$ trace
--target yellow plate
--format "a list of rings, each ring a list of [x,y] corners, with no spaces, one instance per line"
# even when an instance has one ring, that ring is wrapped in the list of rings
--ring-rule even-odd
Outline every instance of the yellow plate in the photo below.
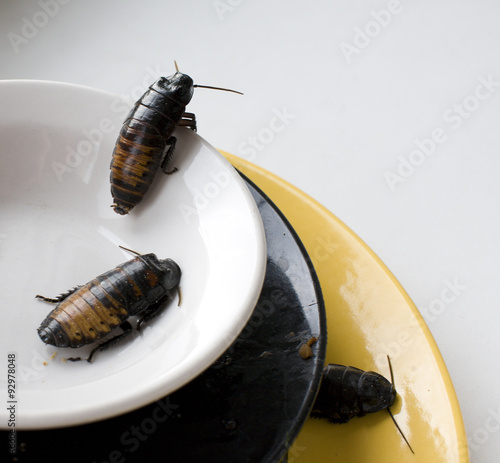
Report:
[[[300,237],[312,260],[320,281],[327,311],[328,339],[326,362],[343,364],[378,372],[390,379],[386,355],[390,355],[395,377],[395,383],[399,396],[391,410],[415,452],[412,454],[386,412],[381,412],[361,418],[356,418],[344,425],[334,425],[324,420],[308,419],[297,439],[289,451],[289,463],[336,462],[385,462],[465,463],[469,461],[465,431],[455,391],[440,352],[422,317],[402,287],[376,255],[342,222],[313,199],[280,178],[244,160],[223,152],[227,159],[266,193],[288,219]]]

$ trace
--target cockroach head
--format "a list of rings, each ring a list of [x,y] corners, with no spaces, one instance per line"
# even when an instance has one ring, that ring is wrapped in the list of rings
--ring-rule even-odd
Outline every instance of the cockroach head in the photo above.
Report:
[[[397,393],[391,382],[378,373],[368,371],[363,374],[359,382],[359,394],[364,399],[360,401],[362,405],[363,413],[372,413],[392,406],[396,398]]]
[[[175,261],[169,258],[165,259],[158,259],[156,255],[151,253],[151,254],[140,255],[140,259],[147,263],[151,267],[155,269],[158,275],[160,275],[160,285],[167,290],[175,289],[179,284],[181,276],[181,269]]]
[[[180,268],[174,260],[168,258],[163,260],[159,260],[159,269],[161,270],[163,277],[162,286],[169,290],[176,288],[179,284],[181,276],[181,272]]]
[[[176,73],[168,77],[162,77],[157,81],[160,92],[169,97],[186,106],[192,99],[194,88],[194,83],[190,76],[177,71]]]

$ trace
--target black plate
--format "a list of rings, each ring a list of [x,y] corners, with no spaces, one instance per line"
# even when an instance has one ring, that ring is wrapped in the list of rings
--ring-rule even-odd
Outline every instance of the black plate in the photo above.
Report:
[[[319,386],[326,350],[326,314],[318,280],[308,255],[289,223],[266,196],[253,183],[243,176],[255,200],[264,223],[268,248],[266,276],[260,298],[250,320],[234,343],[210,368],[181,389],[150,405],[118,417],[86,425],[54,430],[17,432],[17,453],[10,458],[17,462],[60,462],[111,463],[165,461],[170,463],[211,462],[277,462],[284,457],[310,412]],[[299,354],[299,347],[313,336],[319,339],[312,347],[314,356],[305,361]],[[8,432],[2,431],[2,448],[7,449]]]

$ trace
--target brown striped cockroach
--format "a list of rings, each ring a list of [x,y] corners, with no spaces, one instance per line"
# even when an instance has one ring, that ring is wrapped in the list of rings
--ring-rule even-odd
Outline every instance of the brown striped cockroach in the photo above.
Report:
[[[118,327],[122,330],[120,334],[104,341],[93,349],[86,360],[90,363],[96,352],[104,350],[124,337],[132,331],[132,326],[127,319],[132,316],[138,316],[137,329],[139,330],[142,324],[160,313],[174,289],[178,289],[181,273],[179,266],[171,259],[160,260],[152,253],[143,255],[127,249],[137,256],[98,276],[83,286],[78,286],[54,298],[49,298],[39,295],[35,297],[45,301],[58,304],[43,321],[38,329],[38,334],[44,343],[60,347],[78,348],[101,340]],[[83,360],[79,357],[66,359],[73,361]]]
[[[184,126],[196,131],[196,120],[194,114],[185,112],[185,108],[191,100],[194,88],[198,87],[241,93],[228,89],[194,84],[192,78],[180,72],[176,64],[176,73],[168,77],[162,77],[152,84],[149,88],[135,104],[127,116],[119,134],[113,154],[110,169],[111,192],[114,202],[112,206],[119,215],[127,215],[131,209],[141,201],[148,190],[158,169],[167,174],[172,173],[177,169],[167,170],[175,148],[176,138],[172,135],[177,126]]]
[[[323,371],[320,388],[311,412],[311,417],[325,418],[334,423],[345,423],[354,417],[360,417],[386,409],[413,454],[414,452],[395,419],[390,409],[395,401],[397,394],[394,384],[394,376],[389,356],[387,356],[391,377],[391,382],[378,373],[370,371],[364,371],[351,366],[332,364],[326,365]]]

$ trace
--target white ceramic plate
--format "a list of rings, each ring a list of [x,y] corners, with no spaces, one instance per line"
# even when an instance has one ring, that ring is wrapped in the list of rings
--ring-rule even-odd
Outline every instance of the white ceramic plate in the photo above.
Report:
[[[36,81],[0,81],[0,88],[0,300],[1,390],[6,391],[7,355],[14,352],[16,365],[15,420],[17,429],[38,429],[80,424],[114,416],[150,403],[170,393],[201,373],[228,347],[245,325],[257,301],[265,274],[266,254],[265,236],[259,213],[247,188],[231,165],[208,143],[188,129],[177,129],[178,142],[173,163],[179,172],[169,176],[159,173],[145,199],[127,216],[119,216],[110,208],[109,166],[116,137],[130,105],[114,95],[74,85]],[[94,362],[64,362],[62,358],[87,354],[90,348],[64,349],[44,345],[37,335],[37,327],[54,306],[35,299],[36,294],[53,297],[100,274],[133,257],[118,248],[119,243],[142,253],[154,252],[160,258],[173,258],[182,269],[182,305],[172,300],[161,316],[151,321],[147,328],[122,343],[96,355]],[[0,427],[7,428],[9,416],[5,405],[0,410]]]

